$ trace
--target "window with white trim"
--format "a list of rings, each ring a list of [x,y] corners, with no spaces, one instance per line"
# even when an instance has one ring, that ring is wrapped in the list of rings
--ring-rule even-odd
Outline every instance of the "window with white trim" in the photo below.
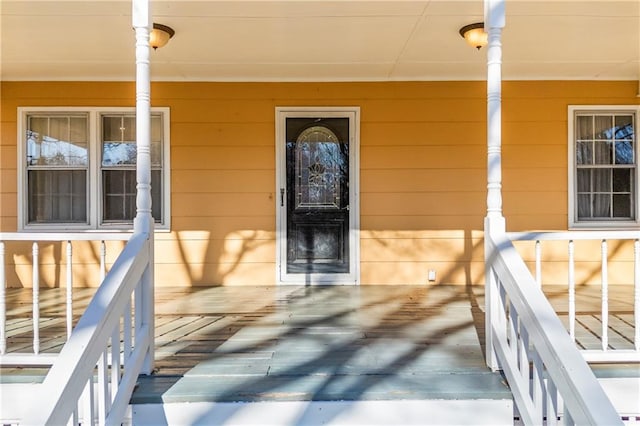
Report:
[[[636,137],[636,128],[639,109],[635,107],[570,107],[569,146],[570,171],[569,200],[570,227],[619,227],[634,226],[638,224],[638,149]]]
[[[33,229],[53,230],[68,229],[130,229],[136,210],[136,131],[135,108],[19,108],[19,227],[24,230]],[[155,220],[157,229],[169,229],[169,108],[151,108],[151,176],[152,214]]]

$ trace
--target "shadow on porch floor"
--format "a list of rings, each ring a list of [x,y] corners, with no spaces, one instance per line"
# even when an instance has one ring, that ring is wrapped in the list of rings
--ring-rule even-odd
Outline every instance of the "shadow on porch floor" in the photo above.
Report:
[[[156,295],[156,370],[153,376],[141,377],[132,399],[132,404],[142,404],[215,402],[354,401],[512,399],[501,375],[490,372],[485,365],[483,353],[484,316],[480,308],[483,288],[455,286],[361,286],[305,287],[287,286],[283,287],[226,287],[183,289],[158,289]]]

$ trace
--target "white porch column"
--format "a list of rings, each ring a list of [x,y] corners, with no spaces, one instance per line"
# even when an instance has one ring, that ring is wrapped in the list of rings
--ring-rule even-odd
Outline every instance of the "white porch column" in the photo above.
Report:
[[[485,0],[485,30],[488,34],[487,61],[487,215],[485,219],[485,241],[492,235],[505,232],[505,222],[502,212],[502,192],[501,141],[501,76],[502,54],[501,35],[505,22],[505,0]],[[497,323],[498,310],[497,305],[498,289],[496,280],[492,271],[490,253],[485,242],[485,311],[486,358],[487,364],[491,369],[495,370],[500,368],[492,346],[493,336],[492,325]]]
[[[153,371],[154,357],[154,255],[154,220],[152,216],[150,137],[151,110],[150,101],[150,55],[149,34],[152,27],[149,0],[132,0],[132,23],[135,31],[136,43],[136,139],[137,150],[136,171],[137,186],[136,205],[136,216],[134,220],[134,233],[148,233],[150,259],[142,278],[141,291],[136,293],[136,304],[140,311],[136,310],[136,321],[149,326],[150,349],[146,357],[142,370],[142,374],[149,374]]]

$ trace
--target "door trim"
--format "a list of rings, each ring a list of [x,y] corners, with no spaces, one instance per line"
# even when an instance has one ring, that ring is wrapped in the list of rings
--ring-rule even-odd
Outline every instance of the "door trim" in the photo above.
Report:
[[[359,143],[360,107],[276,107],[275,115],[276,125],[275,143],[276,147],[276,183],[275,194],[276,224],[276,283],[280,285],[284,284],[299,285],[358,285],[360,281],[359,194]],[[283,200],[280,189],[286,187],[286,147],[284,143],[286,132],[285,122],[287,118],[299,118],[311,117],[338,117],[349,118],[349,207],[350,211],[349,220],[349,244],[350,256],[348,273],[324,274],[320,273],[302,274],[292,274],[286,272],[286,242],[287,216],[286,195]]]

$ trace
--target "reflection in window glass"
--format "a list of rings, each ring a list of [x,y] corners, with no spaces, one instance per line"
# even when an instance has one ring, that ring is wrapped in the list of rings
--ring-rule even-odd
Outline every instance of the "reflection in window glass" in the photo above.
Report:
[[[136,181],[135,168],[137,160],[136,131],[135,114],[110,114],[102,116],[102,178],[103,198],[102,221],[106,223],[115,222],[131,222],[135,216],[136,208]],[[152,214],[157,223],[162,221],[162,116],[158,114],[151,114],[151,152],[152,180],[151,184],[152,200]]]

